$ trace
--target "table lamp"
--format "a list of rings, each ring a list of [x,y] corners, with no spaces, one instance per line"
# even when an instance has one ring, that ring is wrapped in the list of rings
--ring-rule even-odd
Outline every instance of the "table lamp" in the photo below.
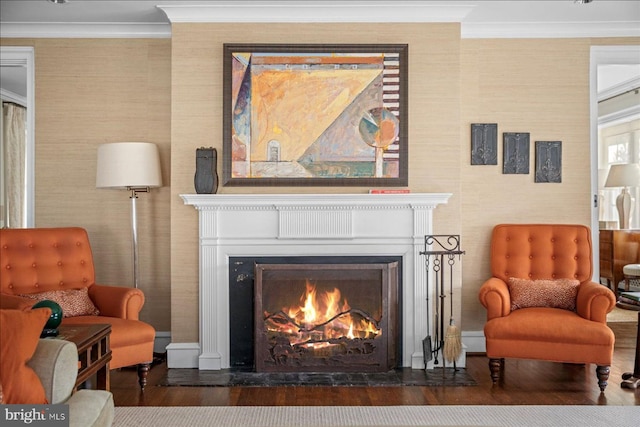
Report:
[[[628,188],[640,186],[640,164],[636,163],[631,163],[627,164],[622,164],[612,165],[610,169],[604,186],[608,188],[615,187],[623,187],[620,194],[615,201],[619,216],[619,223],[620,229],[629,229],[630,218],[634,201],[629,192]]]
[[[153,143],[139,142],[118,142],[103,144],[98,147],[97,158],[96,187],[101,188],[124,189],[131,192],[131,214],[134,274],[134,285],[137,289],[139,285],[137,226],[136,201],[138,193],[149,192],[151,187],[162,187],[162,182],[159,153],[157,146]]]

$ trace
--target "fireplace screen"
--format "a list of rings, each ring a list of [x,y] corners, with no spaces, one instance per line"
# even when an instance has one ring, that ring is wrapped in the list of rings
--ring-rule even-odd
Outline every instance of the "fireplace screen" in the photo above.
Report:
[[[395,367],[397,331],[397,304],[398,262],[375,264],[255,264],[255,363],[257,372],[310,372],[314,371],[383,372]]]

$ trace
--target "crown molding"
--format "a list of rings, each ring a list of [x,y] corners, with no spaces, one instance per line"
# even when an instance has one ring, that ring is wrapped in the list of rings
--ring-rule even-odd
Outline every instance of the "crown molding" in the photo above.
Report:
[[[638,119],[640,119],[640,104],[632,107],[606,115],[598,117],[598,127],[600,128],[607,127],[626,122]]]
[[[180,23],[375,23],[420,23],[453,22],[461,24],[461,38],[574,38],[597,37],[640,37],[640,21],[592,22],[485,22],[465,21],[477,5],[469,4],[436,3],[419,1],[403,1],[383,2],[374,0],[360,1],[319,1],[315,0],[288,2],[273,0],[268,2],[242,1],[223,1],[213,4],[164,3],[155,6],[166,15],[168,22],[131,22],[127,23],[111,22],[3,22],[0,26],[0,37],[7,38],[171,38],[171,24]]]
[[[3,23],[0,26],[0,37],[5,38],[171,38],[171,25],[166,23],[55,23],[21,22],[22,23]]]
[[[15,93],[6,89],[0,88],[0,98],[4,102],[12,102],[27,108],[27,98],[24,96]]]
[[[598,102],[600,102],[616,96],[620,95],[629,91],[636,90],[640,87],[640,77],[636,77],[622,82],[607,89],[602,91],[598,92]]]
[[[595,22],[583,23],[569,22],[517,22],[513,23],[497,22],[485,22],[461,23],[461,38],[586,38],[609,37],[640,37],[640,21],[628,21],[626,22]]]
[[[165,13],[171,23],[212,23],[235,22],[247,23],[256,22],[286,23],[363,22],[461,22],[473,9],[474,5],[432,4],[412,1],[376,2],[360,2],[314,1],[290,3],[274,2],[263,4],[236,1],[232,3],[209,4],[205,5],[173,4],[156,6]]]

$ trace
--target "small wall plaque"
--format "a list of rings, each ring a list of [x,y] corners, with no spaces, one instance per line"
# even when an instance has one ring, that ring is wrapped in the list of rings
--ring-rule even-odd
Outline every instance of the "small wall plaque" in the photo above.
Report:
[[[561,183],[562,151],[562,141],[536,141],[535,153],[535,160],[536,164],[535,171],[535,183]]]
[[[529,174],[530,154],[529,156],[530,144],[530,133],[504,133],[503,135],[503,174]]]
[[[471,124],[471,165],[497,165],[497,124]]]

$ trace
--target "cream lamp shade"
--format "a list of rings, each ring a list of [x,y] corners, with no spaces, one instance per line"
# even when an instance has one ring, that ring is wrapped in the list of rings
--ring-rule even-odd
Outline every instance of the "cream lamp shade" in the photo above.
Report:
[[[631,163],[627,164],[622,164],[612,165],[610,169],[605,183],[605,187],[635,187],[640,186],[640,164],[636,163]]]
[[[619,215],[619,225],[620,229],[629,229],[630,219],[634,201],[628,191],[628,187],[636,187],[640,186],[640,164],[636,163],[631,163],[627,164],[622,164],[612,165],[610,169],[604,186],[608,188],[615,187],[622,187],[621,193],[616,200],[616,205]]]
[[[122,189],[142,187],[162,187],[162,181],[159,152],[156,144],[144,142],[120,142],[104,144],[98,146],[96,180],[96,188],[107,188]]]

